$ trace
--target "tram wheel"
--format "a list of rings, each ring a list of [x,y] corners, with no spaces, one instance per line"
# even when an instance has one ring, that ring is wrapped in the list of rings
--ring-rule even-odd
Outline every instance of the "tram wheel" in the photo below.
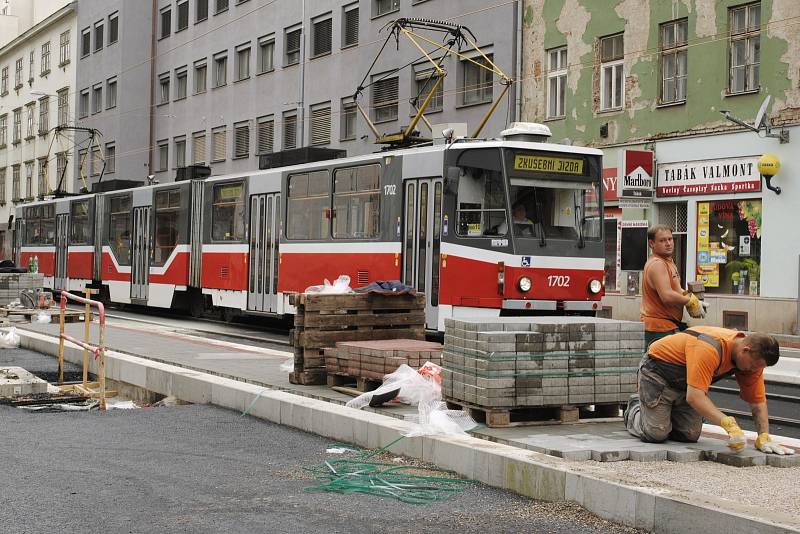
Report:
[[[205,299],[204,295],[200,294],[190,295],[189,301],[188,310],[191,317],[196,318],[202,318],[205,314]]]
[[[232,308],[227,307],[223,307],[221,310],[221,319],[227,323],[231,323],[235,321],[240,315],[239,310]]]

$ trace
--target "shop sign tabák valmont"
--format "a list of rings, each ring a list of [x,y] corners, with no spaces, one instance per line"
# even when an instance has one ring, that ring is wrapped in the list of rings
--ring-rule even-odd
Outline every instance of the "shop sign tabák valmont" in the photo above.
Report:
[[[756,192],[761,191],[761,178],[757,168],[758,157],[723,159],[658,165],[657,194],[660,197],[713,194],[722,193]]]

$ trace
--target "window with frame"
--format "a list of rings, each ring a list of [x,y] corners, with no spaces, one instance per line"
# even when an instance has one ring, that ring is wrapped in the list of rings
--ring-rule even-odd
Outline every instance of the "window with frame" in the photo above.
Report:
[[[399,90],[399,81],[398,77],[386,78],[379,76],[373,78],[373,83],[371,93],[374,118],[375,123],[397,120],[398,116]]]
[[[358,4],[351,7],[349,6],[344,7],[342,35],[342,48],[358,45],[359,39],[359,9]]]
[[[257,126],[257,155],[272,153],[274,150],[274,120],[271,116],[258,119]]]
[[[115,43],[118,41],[119,31],[119,20],[118,13],[114,13],[109,16],[109,21],[108,44],[110,45]]]
[[[57,92],[58,98],[58,122],[59,126],[66,126],[69,121],[69,88],[63,88]]]
[[[162,140],[157,143],[158,149],[158,171],[161,172],[167,171],[169,167],[169,149],[167,140]]]
[[[72,201],[70,208],[70,237],[69,241],[71,245],[87,245],[92,244],[92,227],[90,213],[90,204],[88,199]]]
[[[310,123],[311,129],[311,145],[326,145],[331,143],[331,109],[330,102],[326,103],[312,106],[311,111]]]
[[[0,96],[5,96],[8,92],[9,70],[7,66],[2,68],[2,71],[0,71]]]
[[[730,66],[729,93],[733,94],[757,91],[760,86],[760,20],[761,16],[760,3],[756,3],[729,9],[730,46]]]
[[[0,205],[4,205],[6,202],[6,192],[7,186],[6,179],[7,169],[8,168],[4,167],[0,169]]]
[[[63,66],[69,63],[70,59],[70,30],[66,30],[60,34],[60,49],[59,66]]]
[[[7,146],[7,123],[8,115],[4,114],[0,116],[0,148]]]
[[[288,112],[283,114],[283,125],[282,150],[293,149],[297,147],[297,117],[296,112]]]
[[[79,118],[86,118],[89,114],[89,88],[81,91],[79,98]]]
[[[102,85],[98,84],[92,88],[92,113],[95,114],[101,112],[103,106],[102,91]]]
[[[211,161],[212,163],[224,161],[226,159],[227,149],[227,132],[225,126],[214,130],[212,130],[212,157]]]
[[[189,19],[189,4],[188,0],[177,4],[177,11],[176,32],[180,32],[188,27]]]
[[[169,74],[165,74],[167,75],[162,75],[159,79],[159,104],[165,104],[169,102],[170,96],[170,78]]]
[[[238,47],[236,51],[236,81],[244,80],[250,77],[250,61],[251,51],[249,43],[249,44]]]
[[[229,9],[229,0],[215,0],[215,14],[218,14]]]
[[[171,33],[171,7],[167,7],[160,12],[160,32],[159,34],[161,39],[168,37]]]
[[[330,175],[328,170],[320,170],[311,172],[289,175],[288,182],[287,222],[286,234],[287,238],[301,240],[314,240],[327,239],[329,235],[330,207]]]
[[[313,57],[317,57],[328,54],[332,51],[332,18],[329,17],[324,19],[315,21],[312,22],[312,49]]]
[[[202,21],[207,20],[208,16],[208,9],[209,5],[208,0],[196,0],[195,9],[195,16],[196,18],[195,23],[198,23]]]
[[[341,106],[341,140],[352,140],[356,138],[357,112],[357,106],[351,96],[350,98],[342,99]]]
[[[62,182],[65,175],[67,166],[68,158],[68,152],[60,152],[56,154],[56,183]]]
[[[186,166],[186,140],[185,136],[180,138],[175,138],[174,140],[175,168],[181,168]]]
[[[109,174],[115,172],[116,160],[116,148],[114,142],[105,144],[105,167],[104,174]]]
[[[19,58],[15,64],[15,90],[20,89],[23,85],[22,79],[23,65],[23,59]]]
[[[34,80],[34,65],[35,51],[31,50],[29,54],[29,75],[28,80],[29,84],[32,84]]]
[[[101,154],[99,147],[94,147],[91,152],[90,163],[90,172],[91,176],[100,176],[104,171],[104,165],[105,161]]]
[[[42,44],[41,51],[41,56],[40,75],[43,76],[50,72],[50,41]]]
[[[207,77],[207,65],[205,59],[200,62],[196,62],[194,65],[194,94],[200,94],[206,92]]]
[[[94,24],[94,41],[95,45],[94,47],[94,51],[97,52],[103,49],[104,45],[104,23],[101,21]]]
[[[290,30],[286,30],[285,35],[285,42],[284,65],[287,66],[298,64],[300,60],[302,31],[301,28]]]
[[[117,103],[117,82],[116,78],[112,78],[107,80],[106,87],[106,109],[111,109],[116,107]]]
[[[20,174],[21,166],[18,164],[12,166],[12,201],[15,202],[21,200],[20,181]]]
[[[25,245],[52,245],[55,241],[55,204],[48,204],[25,208]]]
[[[214,88],[226,85],[227,81],[227,52],[214,56]]]
[[[18,108],[13,111],[13,122],[12,143],[16,144],[21,142],[22,124],[22,109]]]
[[[479,56],[461,61],[461,69],[462,73],[461,80],[461,105],[471,105],[491,102],[493,98],[493,71],[489,61],[493,61],[493,54],[486,54],[486,58]]]
[[[567,47],[560,47],[547,52],[548,61],[547,80],[548,78],[547,93],[547,111],[548,118],[560,118],[565,116],[565,100],[567,76]]]
[[[274,37],[270,36],[268,37],[263,37],[259,39],[257,59],[258,63],[258,74],[269,72],[274,70],[274,48],[275,44]]]
[[[187,76],[188,78],[186,67],[181,67],[180,69],[176,69],[175,74],[175,95],[174,99],[177,100],[185,99],[187,96]]]
[[[179,241],[180,231],[181,193],[180,189],[161,190],[155,193],[155,209],[154,232],[155,242],[153,248],[153,265],[162,267],[166,263]]]
[[[24,163],[25,169],[26,185],[25,190],[27,199],[33,199],[33,183],[34,163],[33,161],[29,161]]]
[[[192,144],[192,148],[193,152],[192,156],[192,160],[195,165],[204,165],[207,160],[207,156],[206,137],[205,132],[193,133]]]
[[[437,87],[436,83],[439,78],[433,69],[424,69],[424,67],[416,66],[414,74],[414,83],[413,94],[415,102],[411,113],[415,114],[425,101],[429,94],[434,93],[425,111],[427,113],[442,111],[443,107],[443,78]]]
[[[234,158],[238,159],[249,157],[250,139],[250,135],[249,122],[243,122],[234,125]]]
[[[685,19],[665,23],[661,25],[660,32],[661,40],[660,44],[661,74],[661,103],[678,103],[686,100],[687,86],[688,23]]]
[[[381,167],[378,163],[334,170],[333,195],[333,208],[332,221],[334,238],[359,239],[369,239],[379,236],[380,190]]]
[[[38,167],[37,184],[37,191],[40,197],[42,197],[50,192],[49,190],[48,175],[48,161],[46,157],[42,157],[37,160]]]
[[[108,243],[117,261],[121,265],[130,265],[131,229],[131,193],[123,195],[109,198],[109,239]]]
[[[26,139],[30,140],[35,137],[35,103],[30,103],[26,105]]]
[[[373,16],[376,17],[384,15],[399,10],[400,4],[400,0],[373,0]]]
[[[599,40],[601,60],[600,69],[600,111],[618,110],[623,108],[624,98],[624,78],[623,74],[624,64],[624,48],[623,33],[602,38]]]
[[[467,150],[460,155],[457,163],[460,173],[456,202],[457,235],[468,237],[479,237],[506,234],[507,230],[500,232],[498,228],[507,227],[505,183],[503,177],[500,153],[496,150]]]
[[[211,223],[212,228],[211,237],[213,241],[242,241],[245,236],[245,201],[245,188],[243,182],[219,184],[213,187]]]
[[[87,57],[91,52],[91,28],[85,28],[81,34],[81,57]]]
[[[39,101],[39,118],[38,131],[39,135],[44,135],[48,133],[49,129],[49,97],[42,97]]]

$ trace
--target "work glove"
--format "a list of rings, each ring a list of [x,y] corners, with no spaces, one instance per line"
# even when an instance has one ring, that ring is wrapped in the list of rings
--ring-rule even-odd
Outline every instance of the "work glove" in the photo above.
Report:
[[[786,455],[791,455],[796,452],[792,449],[773,442],[771,436],[765,432],[759,434],[754,446],[762,452],[769,454]]]
[[[685,292],[684,295],[688,294],[690,300],[685,304],[685,308],[686,308],[690,316],[694,318],[704,318],[709,304],[699,300],[695,295],[691,293]]]
[[[734,417],[730,416],[726,416],[721,421],[720,426],[728,433],[729,437],[727,444],[731,451],[737,453],[742,451],[746,444],[746,439],[743,432],[737,423]]]

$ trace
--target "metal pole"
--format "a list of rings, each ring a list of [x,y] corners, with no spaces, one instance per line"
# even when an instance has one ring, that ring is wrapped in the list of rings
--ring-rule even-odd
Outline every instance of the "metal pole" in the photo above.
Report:
[[[59,386],[63,386],[64,378],[64,340],[65,318],[66,305],[67,299],[63,291],[62,290],[61,299],[59,320],[60,326],[59,344],[58,363],[58,380]]]
[[[305,0],[302,0],[301,17],[301,51],[299,77],[299,89],[298,102],[299,112],[298,131],[299,147],[305,146],[304,137],[304,93],[305,71],[306,47],[306,32],[305,19]]]
[[[100,401],[99,410],[103,413],[106,409],[106,397],[105,374],[105,344],[104,340],[105,336],[105,330],[104,312],[101,303],[100,312],[102,320],[100,325],[99,340],[99,366],[98,375],[100,394]]]
[[[91,297],[91,290],[87,287],[85,290],[85,297],[87,301],[85,305],[85,318],[84,339],[85,343],[89,343],[91,312],[90,302],[88,302]],[[87,388],[88,381],[89,351],[84,347],[83,354],[82,385]]]

